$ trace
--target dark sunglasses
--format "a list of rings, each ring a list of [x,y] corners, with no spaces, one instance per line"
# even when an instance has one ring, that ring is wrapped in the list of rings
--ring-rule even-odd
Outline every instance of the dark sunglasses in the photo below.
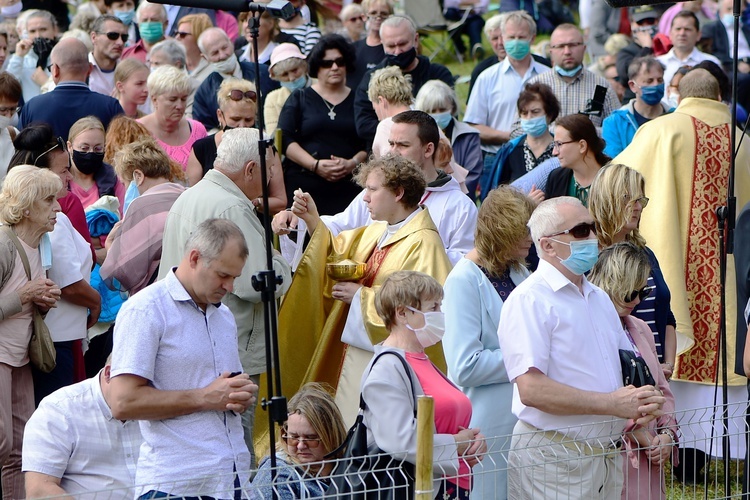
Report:
[[[127,33],[122,34],[117,32],[105,32],[107,33],[99,32],[96,33],[100,34],[104,34],[111,41],[116,41],[120,37],[123,43],[127,43],[129,36]]]
[[[330,60],[328,59],[324,59],[320,61],[319,66],[322,68],[332,68],[335,63],[339,67],[346,67],[346,60],[342,57],[334,59]]]
[[[633,291],[629,294],[624,297],[624,301],[627,303],[633,302],[638,297],[640,301],[644,301],[653,291],[654,287],[644,286],[642,289]]]
[[[67,152],[66,144],[62,137],[56,137],[56,142],[53,146],[46,150],[37,157],[34,162],[34,166],[38,166],[37,163],[41,158],[50,152],[59,147],[63,152]]]
[[[230,91],[227,97],[234,101],[241,101],[243,98],[255,102],[257,99],[257,93],[254,91],[243,91],[234,89]]]
[[[560,235],[565,234],[571,234],[575,238],[580,239],[587,238],[592,231],[596,235],[596,228],[595,224],[591,223],[580,223],[572,228],[567,230],[552,234],[547,236],[549,238]]]
[[[178,39],[186,37],[192,34],[193,33],[177,31],[174,34],[174,38]]]

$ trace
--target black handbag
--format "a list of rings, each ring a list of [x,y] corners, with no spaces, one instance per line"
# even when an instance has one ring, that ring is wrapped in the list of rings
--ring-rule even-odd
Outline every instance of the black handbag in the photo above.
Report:
[[[343,451],[343,455],[338,461],[330,477],[330,484],[325,493],[323,498],[343,498],[355,500],[410,500],[414,498],[415,470],[414,465],[406,461],[396,460],[375,446],[367,447],[367,428],[363,421],[363,414],[367,406],[360,393],[360,409],[355,422],[348,432],[346,439],[337,449],[326,455],[325,459],[333,459]],[[381,356],[388,354],[398,357],[410,379],[412,394],[414,394],[414,386],[410,375],[411,371],[405,359],[394,351],[386,351],[377,355],[370,368],[370,370]],[[414,415],[416,419],[416,403]]]
[[[619,352],[623,378],[623,382],[625,386],[632,385],[636,387],[641,387],[645,385],[651,385],[655,387],[656,383],[645,360],[633,351],[620,349]]]

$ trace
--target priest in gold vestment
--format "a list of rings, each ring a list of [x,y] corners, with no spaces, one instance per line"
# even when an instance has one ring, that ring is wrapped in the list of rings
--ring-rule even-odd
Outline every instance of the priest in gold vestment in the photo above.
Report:
[[[387,338],[387,332],[375,310],[374,295],[388,275],[397,270],[423,271],[443,284],[451,268],[443,243],[427,209],[418,205],[426,186],[423,173],[412,161],[400,156],[386,155],[361,166],[355,178],[365,190],[364,200],[373,220],[382,221],[365,227],[343,232],[334,237],[320,220],[314,202],[307,193],[296,191],[292,211],[306,222],[311,238],[279,313],[279,347],[283,394],[288,397],[295,393],[302,384],[311,381],[325,382],[337,389],[336,401],[347,421],[352,422],[358,407],[361,376],[372,355],[373,346]],[[335,282],[326,275],[326,264],[348,259],[368,264],[365,276],[357,282]],[[445,369],[442,345],[438,344],[427,353],[439,368]]]
[[[713,388],[706,384],[712,384],[719,375],[719,328],[720,322],[719,241],[716,208],[726,203],[731,152],[730,137],[731,118],[728,107],[720,101],[718,81],[705,70],[697,69],[688,73],[680,82],[681,101],[673,113],[655,119],[641,126],[630,144],[613,162],[627,165],[639,171],[646,180],[647,195],[650,200],[649,210],[643,212],[639,230],[661,263],[661,268],[671,293],[671,306],[677,322],[678,354],[672,385],[678,410],[713,405]],[[734,260],[730,254],[727,268],[726,323],[727,327],[729,380],[731,386],[730,401],[738,398],[746,400],[745,385],[747,380],[733,374],[736,330],[736,309]],[[738,207],[744,206],[750,199],[750,143],[744,140],[737,156],[735,193]],[[732,456],[744,454],[744,444],[733,442]],[[718,439],[712,453],[722,455],[721,444]],[[707,436],[694,446],[709,446]]]

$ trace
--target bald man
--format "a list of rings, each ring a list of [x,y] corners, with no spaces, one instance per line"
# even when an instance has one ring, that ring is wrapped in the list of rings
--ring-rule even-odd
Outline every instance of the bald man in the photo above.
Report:
[[[720,289],[718,268],[720,252],[715,209],[726,200],[729,176],[731,119],[728,107],[722,103],[718,83],[712,75],[703,69],[689,71],[679,84],[681,100],[674,112],[650,121],[639,128],[629,146],[612,161],[633,167],[644,175],[650,204],[642,213],[640,231],[657,257],[671,293],[671,306],[677,322],[677,360],[671,384],[678,410],[711,405],[713,400],[713,384],[719,368]],[[735,268],[733,255],[729,255],[727,269],[726,318],[729,366],[734,367],[736,328]],[[735,189],[738,207],[744,207],[750,200],[750,145],[745,140],[738,151]],[[695,443],[695,448],[708,453],[710,426],[681,425],[684,443]],[[745,376],[729,375],[729,403],[747,400]],[[701,474],[703,463],[697,461],[684,469],[685,480]],[[732,443],[733,458],[743,458],[744,448]],[[744,422],[738,416],[732,425],[744,426]],[[708,418],[701,416],[701,422],[709,422]],[[695,453],[696,461],[703,453]],[[713,450],[720,449],[715,441]]]
[[[19,126],[22,128],[33,122],[46,122],[52,127],[56,135],[67,139],[70,127],[80,118],[91,115],[98,117],[106,128],[113,117],[124,112],[117,99],[91,91],[86,82],[91,69],[86,46],[80,40],[73,38],[62,39],[50,53],[50,71],[56,87],[53,91],[36,96],[24,106],[19,117]]]

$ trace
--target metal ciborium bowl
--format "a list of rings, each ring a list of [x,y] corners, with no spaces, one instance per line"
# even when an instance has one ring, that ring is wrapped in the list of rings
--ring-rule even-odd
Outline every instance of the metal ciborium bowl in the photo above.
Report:
[[[338,281],[358,281],[364,276],[366,269],[366,264],[354,261],[349,259],[346,259],[341,261],[333,263],[328,263],[326,266],[327,275],[333,280]]]

